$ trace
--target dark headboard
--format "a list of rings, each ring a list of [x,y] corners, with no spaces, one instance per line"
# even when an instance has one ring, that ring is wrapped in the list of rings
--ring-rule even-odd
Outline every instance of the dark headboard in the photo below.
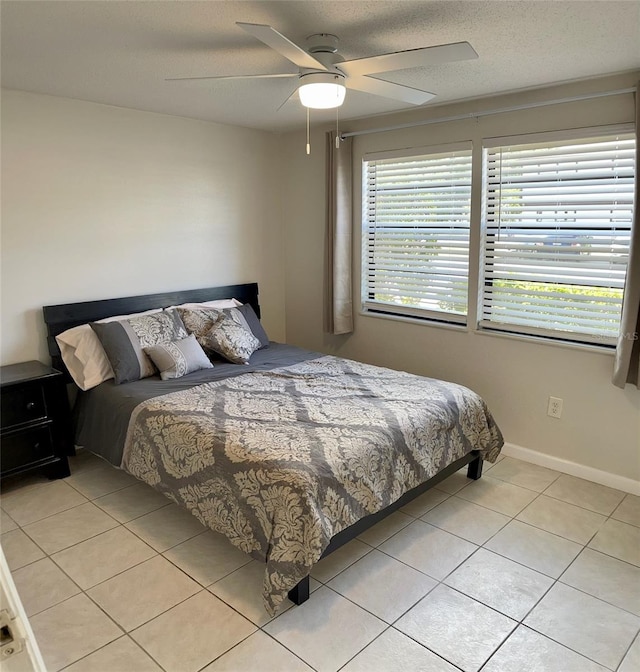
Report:
[[[261,314],[258,296],[258,283],[248,283],[210,288],[205,288],[147,295],[47,306],[43,307],[44,319],[47,329],[48,350],[52,358],[52,366],[66,373],[66,369],[60,356],[60,352],[55,336],[75,326],[117,315],[124,315],[191,302],[201,302],[227,298],[234,298],[243,303],[249,303],[259,318]]]

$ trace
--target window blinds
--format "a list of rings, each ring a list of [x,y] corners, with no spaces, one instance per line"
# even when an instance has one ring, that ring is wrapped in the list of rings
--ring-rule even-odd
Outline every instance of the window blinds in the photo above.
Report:
[[[632,132],[608,135],[484,148],[484,276],[482,286],[481,327],[602,344],[614,344],[618,334],[622,299],[629,248],[633,207],[635,138]]]
[[[363,302],[365,309],[404,315],[421,316],[462,323],[466,322],[467,302],[471,182],[471,146],[466,144],[451,151],[445,150],[427,154],[408,156],[365,157],[363,169]]]

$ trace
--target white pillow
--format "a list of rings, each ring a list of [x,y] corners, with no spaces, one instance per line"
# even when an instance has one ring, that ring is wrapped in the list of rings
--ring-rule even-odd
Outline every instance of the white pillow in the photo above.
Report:
[[[114,378],[114,374],[106,354],[95,332],[87,323],[67,330],[55,337],[60,349],[62,359],[75,383],[81,390],[86,391],[109,379]],[[108,322],[161,312],[162,309],[154,309],[129,315],[122,315],[105,318],[97,322]]]
[[[232,299],[211,300],[213,301],[194,303],[187,303],[176,306],[172,306],[171,308],[195,309],[210,308],[220,309],[233,308],[243,305],[243,304],[235,299],[231,298]]]

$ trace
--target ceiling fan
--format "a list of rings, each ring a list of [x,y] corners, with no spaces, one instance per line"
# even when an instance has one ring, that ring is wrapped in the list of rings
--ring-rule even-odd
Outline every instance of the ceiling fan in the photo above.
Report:
[[[352,89],[415,105],[422,105],[434,97],[433,93],[375,78],[370,75],[411,68],[435,65],[448,62],[475,59],[479,56],[468,42],[459,42],[390,53],[346,61],[338,53],[338,39],[335,35],[323,33],[309,36],[306,41],[307,47],[306,51],[269,25],[237,22],[238,26],[295,64],[299,69],[299,73],[294,73],[172,78],[166,81],[189,80],[213,80],[298,78],[298,86],[284,104],[298,93],[301,102],[305,107],[315,109],[327,109],[339,107],[344,101],[346,89]]]

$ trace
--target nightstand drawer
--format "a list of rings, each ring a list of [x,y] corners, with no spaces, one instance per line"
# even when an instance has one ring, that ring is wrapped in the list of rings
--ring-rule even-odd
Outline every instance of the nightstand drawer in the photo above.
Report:
[[[47,412],[43,388],[40,383],[33,383],[2,389],[0,400],[0,421],[3,429],[40,420],[46,418]]]
[[[39,427],[3,435],[0,439],[2,454],[2,471],[5,472],[50,458],[54,455],[53,441],[49,424]]]

